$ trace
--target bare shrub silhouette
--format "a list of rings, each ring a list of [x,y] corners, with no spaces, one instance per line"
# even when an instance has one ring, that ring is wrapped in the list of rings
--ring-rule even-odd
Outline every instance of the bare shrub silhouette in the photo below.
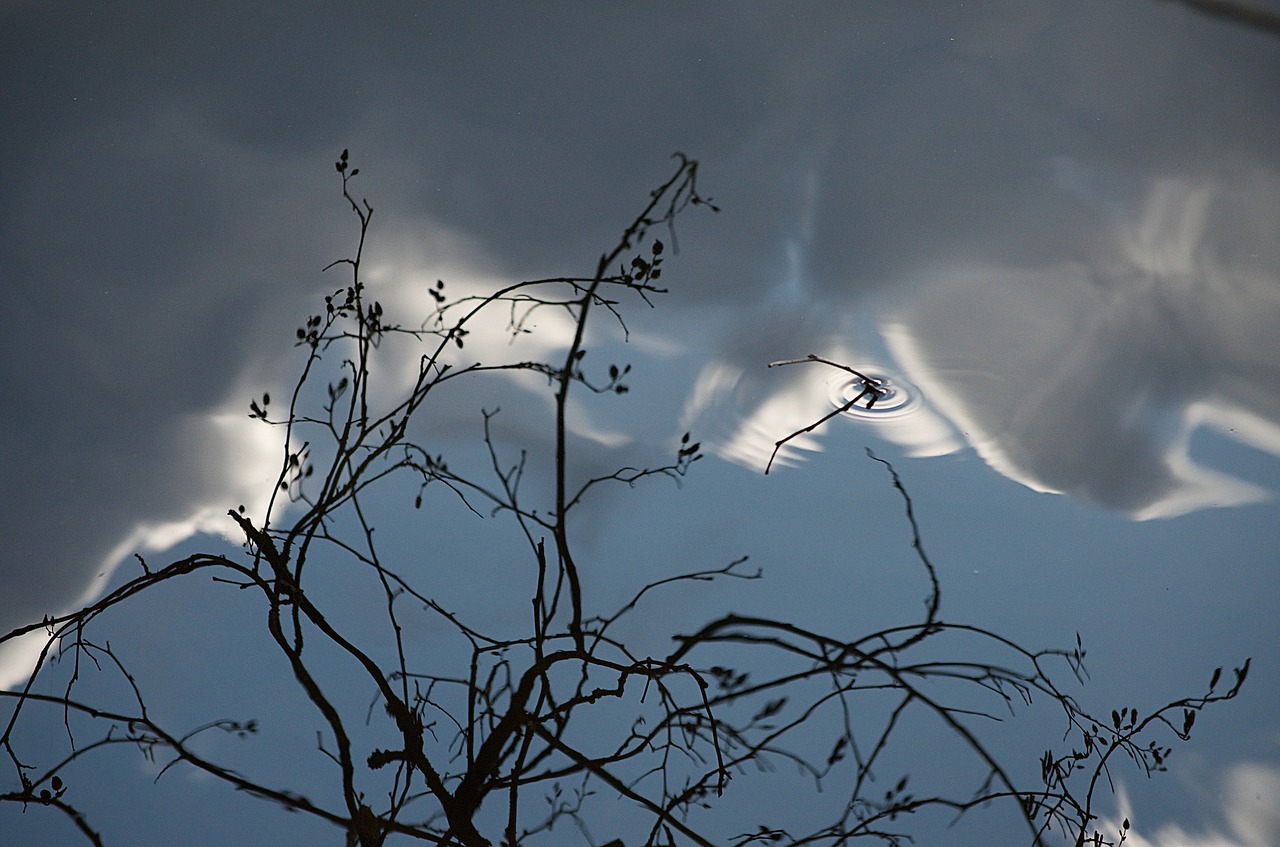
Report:
[[[0,796],[16,812],[58,811],[93,845],[107,841],[73,801],[87,762],[107,747],[130,745],[168,770],[187,767],[295,813],[328,822],[361,847],[397,841],[458,845],[594,842],[589,831],[616,819],[616,801],[601,815],[602,798],[626,801],[639,823],[611,844],[696,845],[905,843],[913,816],[937,810],[949,818],[995,803],[1025,822],[1028,843],[1118,844],[1126,832],[1098,833],[1095,806],[1120,758],[1149,774],[1163,769],[1171,738],[1186,739],[1201,708],[1237,696],[1249,662],[1221,689],[1219,668],[1204,692],[1159,706],[1093,715],[1066,690],[1085,677],[1082,641],[1066,649],[1031,650],[986,627],[943,620],[939,576],[926,552],[911,498],[893,466],[872,454],[900,498],[925,600],[920,618],[873,632],[818,632],[799,621],[727,614],[683,635],[665,657],[642,654],[619,635],[619,623],[665,592],[678,592],[695,582],[755,579],[744,558],[638,586],[620,609],[589,609],[583,585],[601,576],[578,556],[568,517],[602,486],[686,475],[701,456],[700,444],[687,433],[666,461],[576,480],[569,471],[572,451],[590,449],[572,438],[567,422],[570,393],[622,394],[630,366],[586,364],[587,323],[599,316],[622,323],[625,309],[658,296],[677,217],[694,207],[716,208],[697,188],[697,163],[677,153],[675,168],[599,260],[593,274],[521,281],[480,296],[451,297],[442,281],[430,289],[432,311],[420,325],[396,323],[364,281],[365,248],[374,208],[351,192],[354,169],[345,150],[335,165],[359,231],[354,255],[333,264],[350,276],[295,333],[304,361],[283,412],[265,394],[249,403],[250,415],[278,431],[285,446],[271,503],[263,515],[227,512],[245,538],[243,554],[197,553],[155,568],[138,556],[140,572],[80,610],[17,628],[0,643],[43,631],[47,641],[25,686],[0,693],[9,785]],[[322,726],[315,758],[333,777],[332,803],[214,759],[196,741],[211,732],[255,737],[263,724],[247,716],[178,729],[150,711],[145,690],[101,632],[142,593],[202,574],[214,578],[203,590],[215,611],[228,593],[255,598],[261,637],[285,663],[310,712],[289,718]],[[465,556],[423,564],[383,552],[373,493],[389,486],[429,512],[447,502],[504,517],[515,526],[527,582],[492,586],[493,591],[524,593],[530,614],[520,633],[451,610],[432,596],[441,584],[468,579]],[[527,453],[508,454],[490,430],[497,411],[485,410],[476,435],[491,463],[483,476],[455,470],[411,425],[453,382],[491,378],[494,373],[529,373],[542,380],[553,401],[547,490],[526,491]],[[1022,780],[1020,763],[1000,760],[989,742],[993,717],[1038,698],[1060,710],[1067,732],[1040,756],[1039,779]],[[498,312],[514,337],[534,333],[535,316],[548,311],[570,317],[573,335],[553,357],[478,362],[463,357],[483,317]],[[940,786],[899,769],[897,758],[909,720],[933,723],[960,758],[973,762],[972,778]],[[761,768],[811,820],[716,815],[719,805]],[[319,573],[336,570],[368,580],[381,599],[378,627],[354,626],[326,593]],[[418,345],[416,378],[395,395],[378,383],[377,351],[390,342]],[[62,715],[67,748],[51,751],[47,737],[23,733],[33,715],[48,710]],[[452,634],[463,649],[424,648],[408,634],[428,624]],[[116,695],[83,692],[89,675],[116,680]],[[371,693],[372,708],[346,709],[352,690]]]

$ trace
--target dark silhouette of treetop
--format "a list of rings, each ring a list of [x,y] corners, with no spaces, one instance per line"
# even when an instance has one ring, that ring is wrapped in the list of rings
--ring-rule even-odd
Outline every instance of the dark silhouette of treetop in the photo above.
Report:
[[[9,768],[0,798],[12,813],[59,814],[90,844],[133,843],[142,835],[102,830],[75,797],[110,748],[132,747],[158,766],[157,780],[181,770],[203,773],[210,804],[227,788],[334,827],[350,845],[608,845],[907,844],[913,833],[979,812],[1020,821],[1028,844],[1120,845],[1130,825],[1105,829],[1098,809],[1121,765],[1149,775],[1163,770],[1174,739],[1187,740],[1202,708],[1237,696],[1249,668],[1212,672],[1203,691],[1154,706],[1141,704],[1142,690],[1104,693],[1121,707],[1088,707],[1075,692],[1086,677],[1084,639],[1056,649],[1029,648],[985,625],[946,618],[943,587],[907,485],[891,462],[868,451],[867,467],[902,507],[903,556],[919,577],[920,612],[891,626],[860,632],[855,620],[832,632],[798,619],[729,613],[670,630],[671,649],[658,655],[630,641],[625,623],[642,614],[659,627],[663,600],[702,584],[757,580],[747,557],[687,569],[675,576],[629,585],[623,603],[602,608],[591,588],[605,578],[599,563],[583,553],[576,515],[608,486],[629,497],[651,496],[645,483],[680,482],[703,456],[697,433],[687,433],[649,465],[582,474],[592,442],[573,436],[571,397],[604,403],[628,392],[632,366],[589,355],[590,327],[608,321],[625,331],[629,311],[657,306],[677,255],[676,223],[685,214],[719,210],[698,186],[698,162],[681,155],[588,274],[515,281],[482,294],[453,295],[447,279],[424,287],[421,314],[393,314],[365,275],[374,207],[354,190],[358,173],[345,149],[335,164],[355,232],[354,251],[325,268],[343,278],[294,332],[298,376],[286,396],[262,394],[248,401],[248,414],[278,437],[282,456],[262,513],[226,504],[244,549],[190,553],[160,566],[143,560],[106,595],[69,614],[45,617],[4,635],[0,643],[43,632],[44,649],[24,686],[2,694],[0,745]],[[192,588],[212,616],[253,606],[253,637],[271,656],[280,678],[253,682],[291,690],[298,713],[237,716],[189,724],[150,705],[154,686],[110,640],[111,621],[165,586],[201,578]],[[1060,722],[1045,746],[1011,757],[1000,748],[1001,719],[1033,707],[1048,704]],[[424,423],[436,409],[455,409],[469,384],[486,386],[465,458]],[[515,622],[444,601],[448,587],[472,583],[497,554],[507,576],[475,588],[523,612]],[[282,724],[312,728],[317,739],[296,785],[271,757],[265,737]],[[530,385],[546,394],[548,412],[526,444],[498,437],[495,423]],[[826,364],[863,380],[854,403],[874,404],[883,392],[875,378],[816,356],[780,362]],[[399,506],[422,517],[404,528],[409,544],[377,530],[403,518]],[[432,539],[446,528],[468,539],[466,549],[441,551]],[[506,348],[473,344],[496,325],[513,340]],[[916,732],[936,740],[928,760],[912,760]],[[231,754],[205,741],[219,733],[242,740]],[[535,336],[550,354],[526,357],[519,341]],[[777,448],[845,410],[837,409],[796,434],[778,433]],[[384,363],[416,362],[402,385]],[[37,729],[48,718],[64,725],[57,740]],[[785,811],[757,798],[788,798]]]

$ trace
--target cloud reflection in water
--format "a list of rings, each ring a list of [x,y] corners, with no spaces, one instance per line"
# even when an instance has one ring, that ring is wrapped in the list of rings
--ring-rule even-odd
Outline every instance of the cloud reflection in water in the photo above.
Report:
[[[1085,259],[1025,269],[977,262],[928,274],[923,285],[876,318],[882,362],[835,333],[821,349],[794,351],[900,374],[922,390],[924,402],[911,414],[875,419],[879,434],[915,455],[942,455],[970,445],[994,470],[1037,491],[1062,493],[1141,519],[1169,517],[1209,507],[1231,506],[1267,499],[1271,491],[1196,463],[1189,452],[1192,435],[1202,427],[1280,457],[1280,284],[1271,272],[1276,257],[1257,253],[1268,222],[1277,220],[1275,179],[1268,177],[1237,186],[1169,179],[1154,183],[1136,220],[1116,223],[1111,244]],[[720,456],[754,467],[764,467],[777,440],[808,425],[832,408],[830,370],[817,366],[794,370],[785,383],[762,391],[763,382],[719,360],[704,368],[688,407],[688,418],[716,416],[714,410],[735,407],[742,418],[713,444]],[[789,442],[779,458],[789,464],[820,444],[806,434]]]

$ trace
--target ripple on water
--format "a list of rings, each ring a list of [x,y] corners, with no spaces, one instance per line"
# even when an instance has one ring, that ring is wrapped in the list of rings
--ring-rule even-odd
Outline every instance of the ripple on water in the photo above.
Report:
[[[898,420],[913,415],[922,408],[921,392],[918,388],[898,376],[880,371],[855,368],[873,382],[879,394],[870,407],[867,406],[869,397],[864,396],[843,412],[844,416],[870,421],[881,421]],[[867,385],[862,378],[841,376],[829,382],[829,399],[836,408],[841,408],[866,390]]]

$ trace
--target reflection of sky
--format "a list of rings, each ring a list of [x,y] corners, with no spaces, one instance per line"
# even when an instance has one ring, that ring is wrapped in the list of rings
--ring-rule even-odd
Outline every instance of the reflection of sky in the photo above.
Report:
[[[1185,692],[1207,669],[1255,655],[1254,690],[1205,719],[1204,734],[1172,778],[1129,788],[1136,811],[1196,845],[1276,843],[1275,807],[1248,806],[1249,791],[1270,797],[1280,759],[1274,700],[1278,447],[1280,136],[1280,43],[1164,4],[1009,2],[950,8],[715,9],[511,9],[501,16],[398,6],[357,19],[342,7],[184,10],[10,3],[0,7],[7,190],[0,248],[9,315],[0,374],[7,535],[0,567],[0,630],[93,595],[134,549],[154,556],[228,530],[219,516],[238,502],[260,510],[274,445],[241,414],[250,396],[282,390],[293,371],[292,328],[335,283],[317,270],[349,249],[350,226],[333,193],[332,155],[351,146],[377,214],[369,255],[386,304],[412,309],[437,277],[460,293],[496,280],[584,270],[679,148],[702,160],[704,186],[725,211],[686,220],[666,302],[635,315],[628,348],[601,324],[592,350],[634,363],[633,393],[613,404],[581,406],[577,431],[599,446],[601,467],[664,450],[687,426],[729,462],[703,461],[682,493],[611,494],[589,536],[626,573],[659,566],[609,545],[653,520],[671,527],[667,560],[711,562],[743,553],[786,576],[772,594],[823,620],[839,620],[861,601],[809,589],[830,584],[850,546],[848,504],[873,525],[896,526],[895,503],[860,453],[865,443],[902,460],[936,558],[952,569],[947,608],[1042,643],[1064,643],[1080,627],[1095,655],[1093,694],[1125,689],[1125,673],[1140,668],[1160,695]],[[810,353],[893,372],[921,392],[918,412],[873,426],[841,420],[790,444],[776,473],[758,474],[777,440],[831,409],[831,373],[819,366],[765,367]],[[539,446],[531,426],[544,400],[503,397],[502,438]],[[441,412],[436,432],[465,433],[492,397],[479,390]],[[865,583],[890,592],[902,539],[889,529]],[[158,673],[180,674],[179,660],[139,645]],[[180,617],[158,603],[144,620],[180,631]],[[647,504],[629,529],[607,506]]]
[[[837,337],[821,354],[867,371],[899,372],[921,402],[900,414],[890,414],[889,402],[860,417],[885,423],[880,434],[918,455],[941,455],[971,445],[993,469],[1036,490],[1069,494],[1144,519],[1268,499],[1267,489],[1196,464],[1189,453],[1192,436],[1200,426],[1274,456],[1280,456],[1280,343],[1280,297],[1273,269],[1273,237],[1265,223],[1278,220],[1276,179],[1255,173],[1252,184],[1189,186],[1173,179],[1156,183],[1135,221],[1116,220],[1111,254],[1039,268],[959,267],[932,271],[887,309],[878,329],[891,360],[880,366],[860,361],[847,339]],[[722,455],[763,468],[780,435],[800,429],[817,417],[833,372],[812,366],[742,412],[745,420],[717,446]],[[699,411],[719,395],[733,394],[743,374],[715,361],[706,367],[692,397]],[[819,442],[804,436],[788,444],[788,455]]]

